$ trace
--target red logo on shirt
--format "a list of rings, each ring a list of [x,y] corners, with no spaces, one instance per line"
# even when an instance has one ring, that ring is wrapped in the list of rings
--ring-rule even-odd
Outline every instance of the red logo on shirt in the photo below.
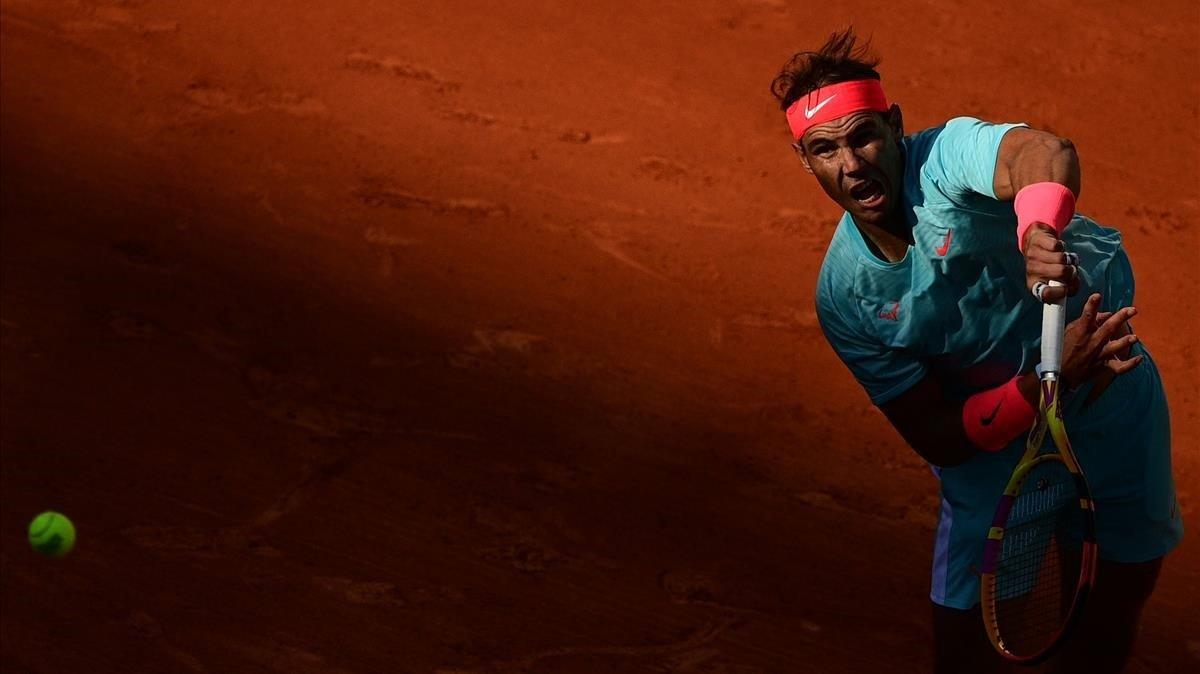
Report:
[[[951,229],[947,231],[941,246],[935,249],[935,252],[940,256],[944,256],[948,252],[952,239],[953,230]]]
[[[891,302],[878,312],[878,317],[885,320],[898,321],[898,313],[900,304],[899,300]]]

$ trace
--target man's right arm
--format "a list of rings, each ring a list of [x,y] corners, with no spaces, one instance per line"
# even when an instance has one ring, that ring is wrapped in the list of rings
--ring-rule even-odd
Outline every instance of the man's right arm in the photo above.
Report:
[[[963,402],[947,399],[936,377],[928,375],[899,395],[880,405],[880,409],[913,449],[930,463],[943,467],[951,467],[962,463],[981,450],[998,450],[1027,430],[1029,425],[1007,428],[1005,415],[1013,415],[1024,405],[1036,410],[1038,406],[1039,387],[1037,375],[1031,371],[993,389],[977,393]],[[1119,376],[1137,366],[1143,357],[1124,358],[1138,338],[1128,329],[1128,320],[1136,314],[1136,309],[1127,307],[1115,312],[1098,312],[1101,296],[1093,293],[1086,301],[1081,316],[1069,324],[1064,335],[1061,377],[1065,386],[1076,386],[1103,373]],[[1023,401],[1012,399],[1014,393],[1019,394]]]
[[[880,406],[881,410],[909,445],[928,462],[940,467],[951,467],[964,462],[980,451],[968,436],[963,417],[964,403],[948,400],[935,376],[928,375],[905,392]],[[1036,375],[1031,372],[1020,377],[1017,383],[1018,389],[1030,406],[1037,408],[1038,384]]]

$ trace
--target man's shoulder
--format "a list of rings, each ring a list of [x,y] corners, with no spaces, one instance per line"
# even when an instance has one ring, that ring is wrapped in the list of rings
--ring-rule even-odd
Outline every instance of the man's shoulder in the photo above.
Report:
[[[932,145],[935,140],[945,131],[949,121],[937,125],[928,127],[904,136],[902,142],[906,150],[911,151],[921,148],[926,148]]]
[[[951,136],[970,132],[980,127],[999,126],[995,123],[986,121],[972,116],[956,116],[941,123],[927,127],[904,137],[905,141],[920,142],[931,142],[946,134]]]
[[[1010,127],[1015,125],[993,123],[969,116],[958,116],[936,125],[928,127],[914,133],[904,136],[902,142],[905,148],[910,163],[924,164],[933,148],[939,144],[973,134],[990,127]]]
[[[902,142],[905,154],[905,194],[914,205],[946,204],[977,210],[989,210],[989,206],[975,203],[978,199],[995,200],[993,184],[995,168],[1001,140],[1009,130],[1026,125],[1022,123],[995,123],[968,116],[958,116],[905,137]]]

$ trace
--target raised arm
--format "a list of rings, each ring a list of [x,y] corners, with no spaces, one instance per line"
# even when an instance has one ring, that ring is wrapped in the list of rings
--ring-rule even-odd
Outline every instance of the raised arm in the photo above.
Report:
[[[1079,158],[1071,141],[1047,132],[1026,128],[1015,128],[1005,133],[999,145],[993,181],[993,190],[998,200],[1011,202],[1022,187],[1041,182],[1053,182],[1066,186],[1077,199],[1081,190]]]
[[[993,181],[993,190],[998,200],[1014,200],[1019,223],[1018,245],[1026,259],[1026,287],[1047,302],[1053,302],[1078,291],[1077,269],[1073,266],[1078,262],[1064,247],[1058,236],[1073,214],[1075,201],[1080,191],[1080,170],[1078,157],[1072,142],[1047,132],[1017,127],[1004,134],[998,149]],[[1052,280],[1061,283],[1062,287],[1046,286]]]

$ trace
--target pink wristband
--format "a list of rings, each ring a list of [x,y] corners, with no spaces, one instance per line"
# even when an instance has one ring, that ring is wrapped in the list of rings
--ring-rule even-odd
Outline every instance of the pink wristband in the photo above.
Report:
[[[963,406],[962,419],[967,437],[974,445],[986,451],[999,451],[1024,432],[1029,430],[1036,416],[1036,411],[1020,392],[1018,385],[1019,375],[998,387],[977,393],[968,398]]]
[[[1019,249],[1024,253],[1024,237],[1028,229],[1036,222],[1044,223],[1054,228],[1056,236],[1060,236],[1075,212],[1075,196],[1066,186],[1053,182],[1040,182],[1025,186],[1015,195],[1014,210],[1018,219],[1017,236]]]

